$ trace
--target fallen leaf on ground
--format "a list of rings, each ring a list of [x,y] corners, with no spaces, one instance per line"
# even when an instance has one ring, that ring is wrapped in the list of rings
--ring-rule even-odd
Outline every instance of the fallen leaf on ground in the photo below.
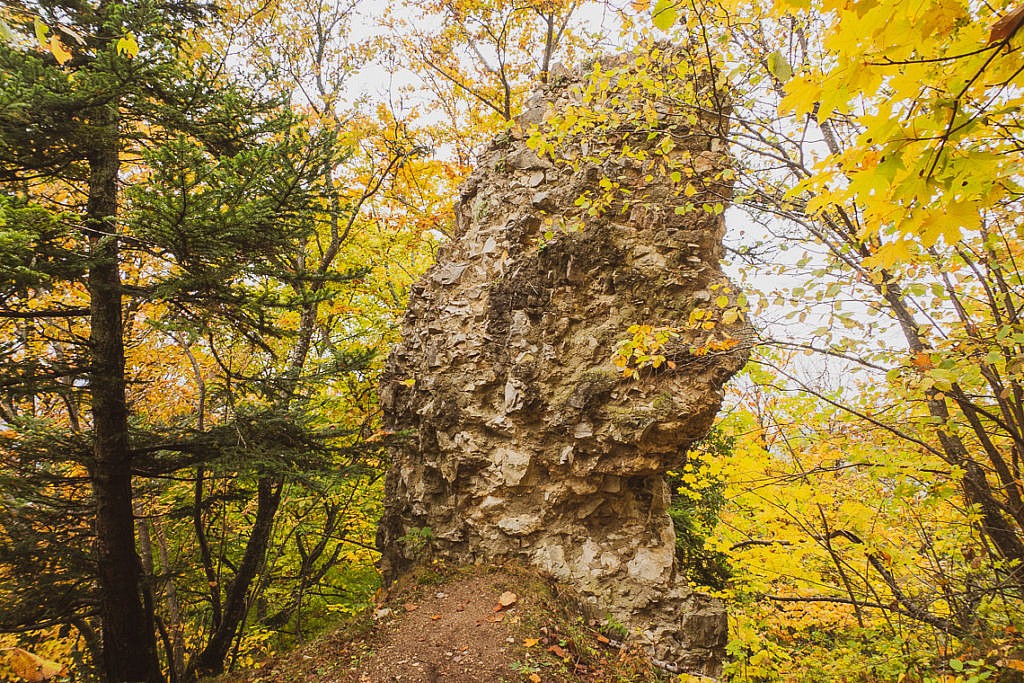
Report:
[[[431,619],[437,621],[435,620],[440,620],[442,617],[443,616],[439,614],[435,614],[431,616]]]
[[[518,596],[514,593],[509,591],[504,591],[499,597],[498,605],[502,608],[506,608],[511,606],[515,604],[518,600]]]
[[[505,615],[503,614],[493,614],[486,617],[486,621],[494,623],[500,622],[504,619]]]
[[[528,648],[536,645],[540,641],[536,638],[528,638],[524,640],[524,646]]]
[[[534,673],[530,675],[529,680],[533,683],[541,683],[541,679],[539,675],[535,673]]]
[[[404,605],[404,609],[408,612],[414,611],[418,609],[418,605],[413,603],[407,603]]]
[[[563,659],[567,659],[570,655],[560,646],[556,644],[549,647],[548,651],[554,654],[558,657]]]
[[[1020,672],[1024,672],[1024,661],[1015,659],[1008,659],[1001,663],[1006,667]]]
[[[610,639],[603,635],[599,634],[595,637],[600,643],[607,644],[605,645],[610,644]]]

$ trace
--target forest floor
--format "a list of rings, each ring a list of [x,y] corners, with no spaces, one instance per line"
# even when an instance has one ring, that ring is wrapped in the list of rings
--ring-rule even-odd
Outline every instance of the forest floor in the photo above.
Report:
[[[523,568],[503,567],[452,570],[440,567],[421,570],[392,587],[373,611],[347,627],[325,635],[298,650],[266,662],[259,668],[223,676],[218,683],[297,683],[310,680],[322,683],[427,683],[440,680],[455,683],[564,683],[575,681],[593,683],[665,681],[642,653],[616,647],[614,632],[607,635],[584,620],[573,597],[551,581]]]

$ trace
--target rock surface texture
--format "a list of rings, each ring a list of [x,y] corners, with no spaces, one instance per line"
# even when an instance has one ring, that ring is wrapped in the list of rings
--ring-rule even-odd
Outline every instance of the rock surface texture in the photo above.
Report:
[[[671,494],[662,474],[684,464],[688,447],[707,433],[721,404],[723,384],[745,364],[750,331],[741,315],[722,316],[737,300],[719,266],[724,228],[721,212],[732,191],[722,137],[726,116],[706,73],[697,73],[682,51],[656,49],[637,56],[605,58],[578,72],[558,75],[532,96],[512,132],[489,147],[461,191],[454,238],[441,249],[436,265],[413,288],[401,342],[390,358],[382,391],[386,428],[396,433],[378,542],[387,581],[417,562],[436,557],[467,563],[513,558],[527,561],[577,588],[597,617],[614,616],[659,657],[691,671],[716,672],[727,636],[724,605],[691,589],[677,567],[673,526],[667,512]],[[663,352],[671,362],[641,369],[637,380],[612,363],[614,350],[635,323],[678,330]]]

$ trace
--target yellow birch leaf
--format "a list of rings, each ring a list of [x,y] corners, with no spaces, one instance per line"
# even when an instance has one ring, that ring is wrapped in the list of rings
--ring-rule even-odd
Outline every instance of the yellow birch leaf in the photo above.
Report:
[[[665,31],[669,30],[676,22],[678,17],[678,13],[673,0],[657,0],[652,11],[652,22],[654,26],[660,30]]]
[[[71,59],[72,55],[71,52],[66,49],[57,35],[52,35],[49,41],[49,50],[61,66]]]

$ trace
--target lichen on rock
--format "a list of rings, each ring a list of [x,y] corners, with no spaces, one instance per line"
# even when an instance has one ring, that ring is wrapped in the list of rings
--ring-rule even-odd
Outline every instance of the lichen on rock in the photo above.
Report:
[[[600,616],[610,613],[659,656],[695,671],[714,672],[720,663],[726,635],[724,606],[688,586],[677,565],[665,471],[682,466],[690,446],[706,434],[722,402],[724,383],[745,364],[750,330],[743,318],[684,329],[696,307],[713,309],[726,291],[731,305],[738,296],[721,271],[724,206],[731,195],[731,175],[723,141],[728,110],[710,67],[681,49],[659,48],[642,53],[599,60],[585,70],[562,74],[535,92],[510,133],[492,144],[460,192],[454,238],[441,249],[435,266],[413,287],[401,342],[391,354],[381,392],[386,428],[396,433],[378,538],[386,581],[429,556],[470,563],[509,558],[522,559],[574,586]],[[613,349],[634,323],[677,328],[671,351],[672,362],[628,378],[612,362]],[[708,339],[733,339],[707,354]]]

